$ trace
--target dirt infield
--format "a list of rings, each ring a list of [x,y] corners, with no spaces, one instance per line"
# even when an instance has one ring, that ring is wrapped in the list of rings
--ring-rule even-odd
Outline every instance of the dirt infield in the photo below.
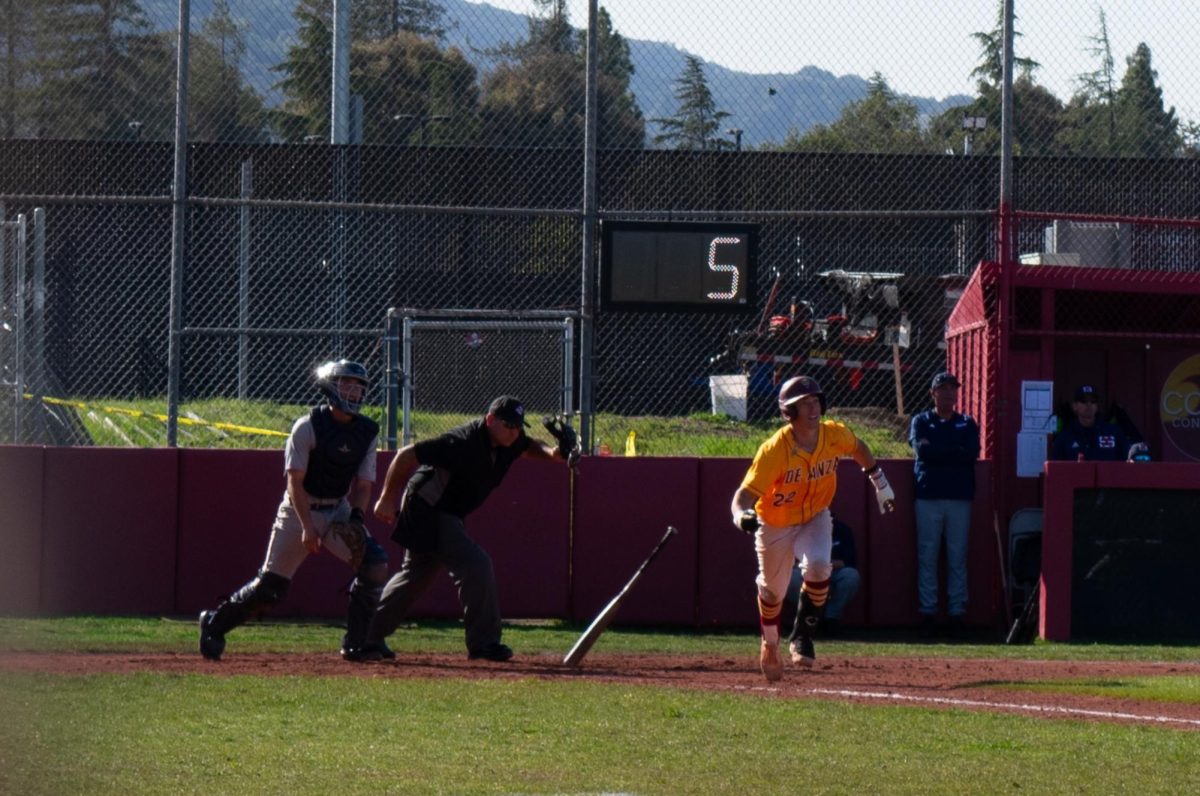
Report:
[[[68,675],[145,672],[270,676],[297,675],[398,679],[448,677],[471,679],[525,678],[570,681],[575,680],[752,694],[771,699],[819,699],[948,709],[1009,712],[1048,718],[1133,723],[1200,731],[1200,705],[1088,696],[1037,691],[1021,685],[1067,679],[1117,680],[1135,676],[1200,676],[1200,663],[1071,662],[952,658],[822,657],[811,671],[788,666],[783,681],[771,685],[760,675],[754,658],[590,654],[578,668],[565,667],[556,655],[521,655],[504,664],[468,661],[463,656],[401,653],[395,661],[367,664],[344,663],[336,654],[240,654],[231,650],[221,662],[209,662],[192,653],[0,653],[0,671],[59,673]]]

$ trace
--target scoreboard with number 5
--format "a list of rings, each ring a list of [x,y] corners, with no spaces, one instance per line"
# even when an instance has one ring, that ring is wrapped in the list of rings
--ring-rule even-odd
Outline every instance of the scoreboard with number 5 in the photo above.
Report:
[[[601,224],[601,301],[604,308],[628,310],[717,311],[749,312],[753,310],[753,292],[757,245],[757,226],[742,224],[606,221]]]

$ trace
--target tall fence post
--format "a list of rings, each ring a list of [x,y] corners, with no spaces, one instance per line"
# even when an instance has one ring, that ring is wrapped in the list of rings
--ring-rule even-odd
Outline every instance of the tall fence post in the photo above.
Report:
[[[595,258],[594,260],[597,198],[596,159],[597,155],[598,69],[597,35],[598,13],[598,0],[589,0],[586,54],[586,87],[582,209],[580,331],[580,377],[579,382],[580,440],[584,450],[592,451],[593,375]]]
[[[239,206],[239,253],[238,326],[245,331],[249,326],[249,302],[251,219],[251,207],[244,203]],[[248,372],[248,337],[244,332],[238,336],[238,399],[245,400],[248,394],[247,376]],[[240,199],[249,201],[253,192],[253,160],[244,160],[240,166]]]
[[[386,317],[384,337],[384,347],[386,367],[385,376],[386,448],[393,451],[397,449],[397,434],[398,424],[397,415],[399,402],[398,397],[402,375],[400,364],[400,330],[396,309],[390,308]]]
[[[45,424],[45,414],[42,410],[42,398],[46,390],[45,338],[46,334],[45,313],[46,292],[45,285],[45,240],[46,218],[45,209],[40,207],[33,210],[33,253],[31,310],[30,317],[30,390],[32,397],[30,404],[33,411],[35,433],[33,439],[42,444],[48,443]]]
[[[177,59],[177,84],[175,118],[174,167],[172,198],[172,228],[168,360],[168,394],[167,447],[176,447],[180,394],[184,263],[187,249],[186,233],[188,74],[190,14],[190,0],[179,0]]]

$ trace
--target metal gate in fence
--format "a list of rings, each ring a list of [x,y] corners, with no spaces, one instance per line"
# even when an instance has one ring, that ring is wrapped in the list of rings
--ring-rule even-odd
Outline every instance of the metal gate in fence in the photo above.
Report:
[[[388,447],[394,447],[397,411],[402,422],[402,445],[434,436],[463,421],[482,415],[492,398],[511,393],[521,398],[531,416],[574,412],[574,316],[568,312],[447,309],[421,310],[404,308],[389,310],[387,340]],[[389,386],[399,384],[399,407]]]
[[[34,209],[32,216],[19,212],[12,221],[7,219],[4,206],[0,203],[0,383],[4,391],[4,399],[0,406],[0,443],[30,443],[47,442],[41,409],[46,375],[44,344],[45,269],[45,213],[43,208]]]

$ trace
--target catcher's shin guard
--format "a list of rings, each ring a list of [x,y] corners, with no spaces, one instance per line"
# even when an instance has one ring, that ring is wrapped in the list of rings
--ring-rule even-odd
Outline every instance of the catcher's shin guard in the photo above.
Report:
[[[362,660],[395,657],[383,642],[367,644],[367,632],[379,602],[387,577],[387,552],[367,533],[365,541],[364,559],[356,576],[350,587],[347,614],[347,627],[342,642],[341,655],[348,660]]]
[[[202,612],[200,616],[200,652],[205,657],[217,661],[225,648],[225,634],[238,626],[259,616],[285,596],[291,580],[274,573],[264,571],[238,590],[214,610]]]
[[[349,600],[347,612],[347,627],[342,643],[342,655],[347,658],[352,656],[365,645],[367,632],[383,589],[383,584],[365,581],[362,577],[356,577],[349,591]]]

